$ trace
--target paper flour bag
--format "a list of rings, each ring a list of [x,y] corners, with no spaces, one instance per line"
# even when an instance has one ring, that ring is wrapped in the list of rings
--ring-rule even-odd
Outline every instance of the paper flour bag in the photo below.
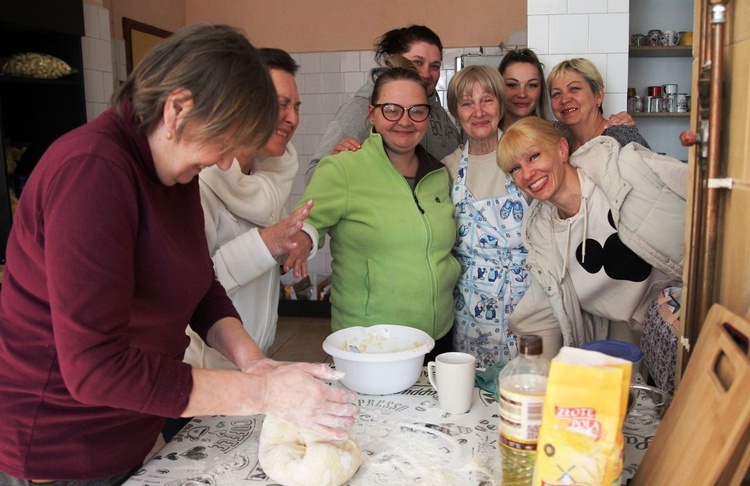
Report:
[[[558,355],[552,360],[546,393],[542,422],[538,442],[534,485],[583,485],[600,486],[619,485],[623,462],[623,440],[622,429],[627,407],[632,363],[597,352],[567,347],[563,347]]]

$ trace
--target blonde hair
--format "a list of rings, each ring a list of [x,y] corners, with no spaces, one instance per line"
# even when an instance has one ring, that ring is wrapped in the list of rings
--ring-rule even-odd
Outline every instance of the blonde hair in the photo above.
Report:
[[[523,118],[512,125],[504,133],[499,142],[497,150],[497,161],[498,165],[504,172],[509,173],[516,159],[525,154],[529,145],[529,141],[533,145],[537,145],[545,147],[552,147],[557,144],[563,137],[551,122],[534,116]]]
[[[552,92],[552,84],[567,71],[576,72],[582,76],[595,96],[599,95],[600,91],[604,91],[604,85],[602,75],[593,63],[587,59],[583,58],[575,58],[563,61],[554,66],[547,79],[547,85],[551,96]],[[603,113],[602,107],[599,106],[600,113]]]
[[[458,103],[461,97],[470,93],[474,86],[478,85],[486,92],[494,96],[501,105],[501,111],[504,107],[506,98],[503,84],[503,80],[499,72],[490,66],[482,65],[470,65],[456,73],[451,80],[447,91],[449,112],[455,117],[458,118]]]

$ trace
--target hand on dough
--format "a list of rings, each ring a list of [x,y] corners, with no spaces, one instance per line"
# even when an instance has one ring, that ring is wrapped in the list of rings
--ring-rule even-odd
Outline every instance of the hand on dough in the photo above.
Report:
[[[347,390],[326,385],[319,380],[337,381],[344,375],[323,364],[294,363],[278,367],[261,375],[263,382],[263,405],[260,413],[271,414],[282,418],[301,428],[314,432],[327,439],[342,440],[348,436],[346,428],[354,424],[359,408],[353,404],[357,395]]]

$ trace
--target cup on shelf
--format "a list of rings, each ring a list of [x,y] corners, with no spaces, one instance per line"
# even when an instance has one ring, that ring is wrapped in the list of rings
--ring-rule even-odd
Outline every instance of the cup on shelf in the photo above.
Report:
[[[662,86],[662,92],[664,96],[671,94],[677,94],[678,90],[678,85],[676,84],[665,84],[663,85]]]
[[[643,96],[633,95],[628,97],[627,102],[627,111],[630,113],[638,113],[643,111]]]
[[[679,41],[679,45],[682,46],[692,46],[693,44],[693,32],[691,31],[684,31],[680,32],[681,36]]]
[[[660,96],[648,96],[648,107],[647,111],[650,113],[659,113],[664,111],[664,99]]]
[[[677,112],[677,94],[675,93],[664,94],[664,111],[671,113]]]
[[[662,90],[662,86],[648,86],[647,91],[648,96],[651,97],[661,97],[663,92]]]
[[[648,41],[648,46],[659,46],[661,42],[662,31],[657,29],[653,29],[648,31],[647,35]]]
[[[648,46],[649,44],[649,39],[647,35],[641,34],[633,34],[632,36],[631,34],[632,44],[634,46]]]
[[[675,95],[676,101],[676,112],[689,112],[689,96],[685,93],[678,93]]]
[[[678,45],[681,37],[679,32],[670,30],[665,30],[667,31],[663,31],[660,37],[660,44],[663,46],[674,46]]]

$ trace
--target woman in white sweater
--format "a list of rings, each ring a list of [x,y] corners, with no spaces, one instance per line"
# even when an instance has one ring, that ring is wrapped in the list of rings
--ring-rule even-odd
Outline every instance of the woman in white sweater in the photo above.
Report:
[[[313,227],[303,222],[309,213],[312,203],[305,205],[287,217],[285,203],[289,196],[294,178],[298,171],[297,153],[290,141],[299,122],[299,96],[294,76],[298,67],[287,52],[277,49],[261,49],[261,54],[268,67],[277,92],[279,104],[279,119],[276,131],[260,153],[238,156],[229,171],[207,168],[200,173],[200,187],[207,240],[218,280],[224,286],[238,311],[247,330],[266,354],[275,337],[281,272],[279,259],[292,252],[300,253],[302,263],[315,254],[315,249],[310,247],[308,239],[300,231],[308,233],[312,241],[317,241],[319,235]],[[185,356],[185,361],[195,366],[210,368],[234,368],[233,364],[226,360],[188,329],[191,342]],[[306,276],[305,263],[293,269],[296,277]]]
[[[498,146],[498,165],[509,173],[520,190],[534,199],[523,225],[523,241],[528,251],[527,268],[536,283],[531,286],[547,297],[536,302],[550,308],[559,323],[563,345],[578,347],[591,340],[612,339],[613,335],[629,328],[637,341],[647,308],[662,289],[681,284],[684,254],[685,207],[688,171],[687,165],[673,158],[657,154],[636,143],[621,146],[613,137],[599,136],[587,142],[571,155],[567,142],[550,122],[534,117],[527,117],[513,124],[505,133]]]

